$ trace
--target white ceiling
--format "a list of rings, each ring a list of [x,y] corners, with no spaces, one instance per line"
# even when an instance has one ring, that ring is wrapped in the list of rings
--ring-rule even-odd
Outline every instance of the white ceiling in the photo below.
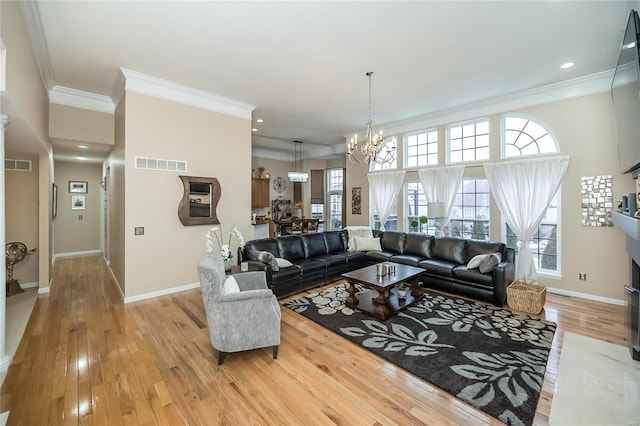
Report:
[[[305,152],[337,144],[331,152],[343,152],[344,135],[363,129],[367,116],[368,81],[365,72],[374,70],[372,119],[378,129],[398,122],[475,102],[614,69],[631,4],[626,1],[533,1],[301,2],[148,2],[36,1],[54,80],[47,83],[108,96],[121,67],[254,105],[254,149],[293,153],[293,140],[303,140]],[[563,71],[559,65],[571,61],[575,67]]]

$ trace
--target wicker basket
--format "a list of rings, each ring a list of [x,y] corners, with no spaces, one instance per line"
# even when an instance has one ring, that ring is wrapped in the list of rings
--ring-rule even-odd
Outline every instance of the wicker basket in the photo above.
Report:
[[[527,278],[513,281],[507,288],[507,302],[509,307],[515,310],[533,314],[539,314],[543,309],[546,299],[546,287],[536,281]]]

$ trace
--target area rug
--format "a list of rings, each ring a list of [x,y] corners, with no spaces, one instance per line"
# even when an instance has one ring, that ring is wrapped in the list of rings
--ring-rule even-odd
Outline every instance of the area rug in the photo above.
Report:
[[[578,424],[582,426],[594,425],[640,425],[640,362],[632,360],[628,347],[614,344],[565,331],[563,339],[554,394],[549,417],[549,424],[553,426],[570,426]]]
[[[449,393],[507,424],[518,425],[532,425],[544,377],[548,356],[556,327],[554,323],[516,314],[502,308],[427,291],[424,298],[386,321],[382,322],[360,311],[345,306],[347,284],[345,283],[283,304],[288,308],[325,327]],[[359,293],[370,290],[358,288]]]

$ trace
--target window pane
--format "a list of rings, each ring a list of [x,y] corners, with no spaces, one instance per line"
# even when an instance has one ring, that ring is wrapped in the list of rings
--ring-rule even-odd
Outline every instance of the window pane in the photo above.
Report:
[[[452,217],[450,227],[451,235],[463,238],[471,238],[489,240],[489,201],[488,184],[487,179],[479,179],[470,178],[463,179],[452,210]]]

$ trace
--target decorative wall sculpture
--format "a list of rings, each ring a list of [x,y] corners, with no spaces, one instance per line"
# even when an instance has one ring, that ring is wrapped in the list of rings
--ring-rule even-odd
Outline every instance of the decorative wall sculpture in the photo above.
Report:
[[[582,218],[581,222],[583,226],[601,227],[608,226],[612,226],[611,213],[613,207],[612,188],[612,175],[595,176],[581,177],[581,190]]]

